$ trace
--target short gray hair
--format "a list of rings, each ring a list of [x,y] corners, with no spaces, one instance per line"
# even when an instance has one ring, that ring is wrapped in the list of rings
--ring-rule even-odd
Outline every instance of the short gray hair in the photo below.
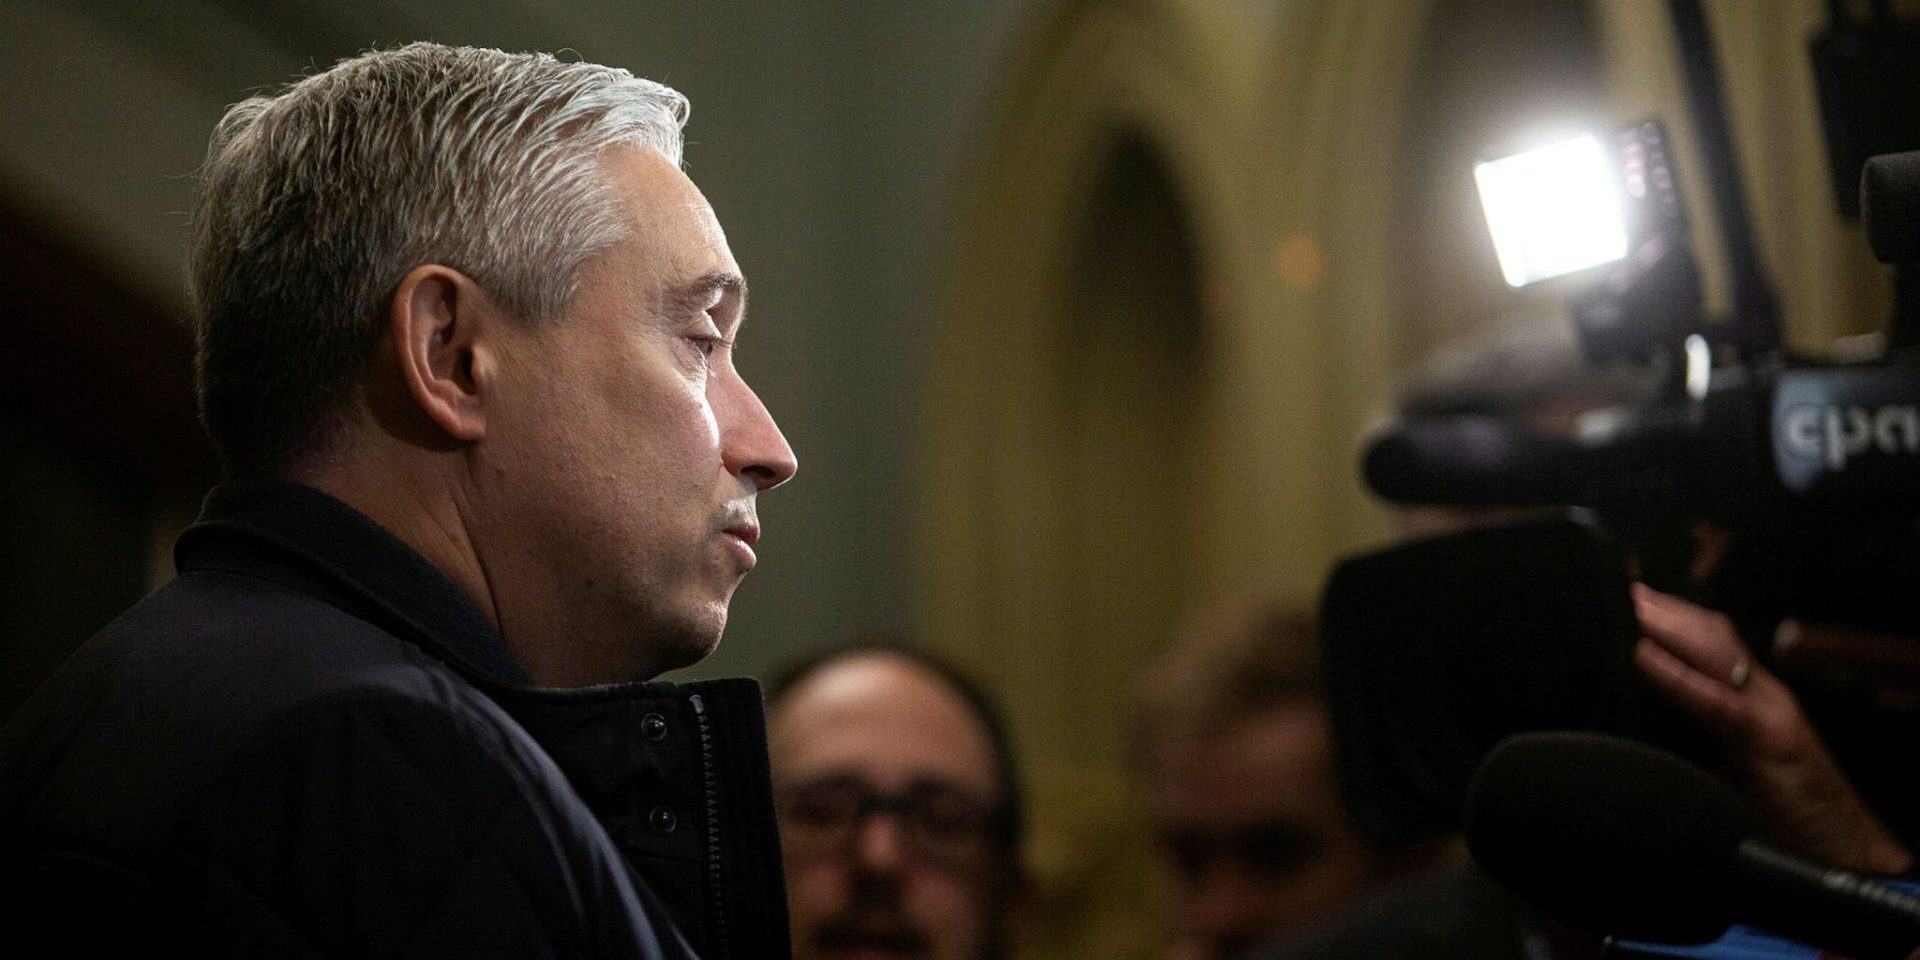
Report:
[[[321,444],[357,389],[399,280],[422,263],[440,263],[465,272],[525,323],[559,314],[574,293],[581,264],[627,235],[599,160],[616,143],[649,146],[679,165],[688,103],[680,93],[617,68],[495,50],[416,43],[361,55],[230,108],[214,130],[193,205],[190,269],[197,339],[197,384],[203,418],[229,475],[279,476],[303,453]]]

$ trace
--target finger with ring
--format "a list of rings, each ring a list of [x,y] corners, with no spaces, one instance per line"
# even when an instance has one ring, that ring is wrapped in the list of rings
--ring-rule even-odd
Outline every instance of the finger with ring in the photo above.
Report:
[[[1729,674],[1729,683],[1736,690],[1743,689],[1747,684],[1751,676],[1753,663],[1750,657],[1742,656],[1734,664]]]

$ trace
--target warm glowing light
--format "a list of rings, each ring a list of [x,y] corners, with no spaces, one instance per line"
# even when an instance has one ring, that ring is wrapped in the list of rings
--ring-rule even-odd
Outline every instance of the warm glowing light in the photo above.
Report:
[[[1585,136],[1475,166],[1475,176],[1501,268],[1508,285],[1515,287],[1623,258],[1628,251],[1622,199],[1604,146],[1596,135]]]

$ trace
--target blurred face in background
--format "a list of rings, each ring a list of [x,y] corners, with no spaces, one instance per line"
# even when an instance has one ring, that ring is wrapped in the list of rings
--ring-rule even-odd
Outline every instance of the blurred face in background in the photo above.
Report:
[[[899,656],[860,652],[830,663],[800,681],[776,703],[769,717],[770,749],[786,864],[795,960],[985,960],[1003,955],[1020,880],[1016,857],[1003,837],[1003,785],[998,782],[993,744],[965,701],[932,672]]]
[[[1322,701],[1307,699],[1265,707],[1235,721],[1210,738],[1152,746],[1147,775],[1149,811],[1169,865],[1180,937],[1174,956],[1183,960],[1226,960],[1335,916],[1376,885],[1383,872],[1341,807],[1336,777],[1330,719]]]

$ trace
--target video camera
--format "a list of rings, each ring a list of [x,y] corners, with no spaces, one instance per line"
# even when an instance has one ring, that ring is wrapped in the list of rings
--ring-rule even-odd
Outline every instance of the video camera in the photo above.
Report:
[[[1335,569],[1322,602],[1327,668],[1345,792],[1361,829],[1386,846],[1457,829],[1467,784],[1481,758],[1505,736],[1532,729],[1579,729],[1626,736],[1696,758],[1705,752],[1697,734],[1642,681],[1631,662],[1638,628],[1626,586],[1634,578],[1727,612],[1764,661],[1774,657],[1763,641],[1815,624],[1877,639],[1880,662],[1866,669],[1840,658],[1799,673],[1777,662],[1865,796],[1905,798],[1887,818],[1908,837],[1920,832],[1920,771],[1884,745],[1920,735],[1920,693],[1888,683],[1887,660],[1920,664],[1920,637],[1920,152],[1867,155],[1868,150],[1920,146],[1920,124],[1898,79],[1920,66],[1920,36],[1879,8],[1872,23],[1854,23],[1835,4],[1833,26],[1813,43],[1832,163],[1865,170],[1857,181],[1836,171],[1839,207],[1859,206],[1875,256],[1894,271],[1895,307],[1879,356],[1836,363],[1794,356],[1781,349],[1777,312],[1748,228],[1699,3],[1671,4],[1734,282],[1731,312],[1708,317],[1666,131],[1655,121],[1481,164],[1476,171],[1503,272],[1512,286],[1584,269],[1595,281],[1568,303],[1587,363],[1652,368],[1662,385],[1653,403],[1584,412],[1572,433],[1547,432],[1518,418],[1464,416],[1406,421],[1370,439],[1362,470],[1369,488],[1388,502],[1537,513],[1350,558]],[[1702,564],[1697,543],[1709,531],[1729,546],[1715,564]],[[1595,190],[1569,186],[1568,176],[1599,184]]]

